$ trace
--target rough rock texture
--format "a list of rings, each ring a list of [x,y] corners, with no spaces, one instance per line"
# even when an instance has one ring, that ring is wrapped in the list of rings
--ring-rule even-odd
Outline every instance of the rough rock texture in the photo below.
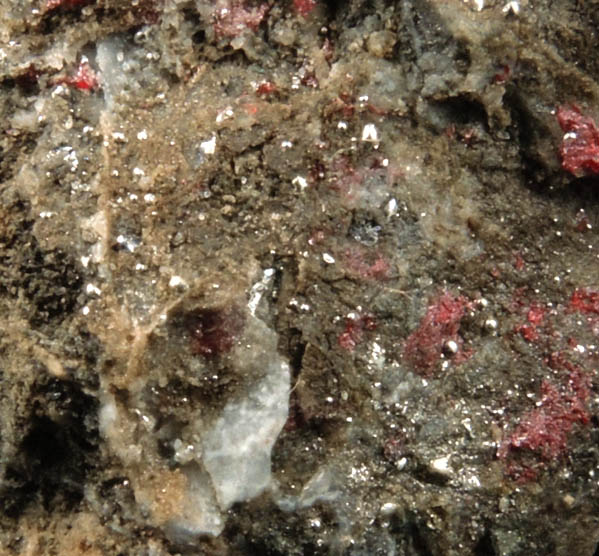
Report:
[[[596,54],[598,0],[335,0],[0,0],[0,493],[0,553],[23,555],[303,555],[591,555],[599,551],[599,176],[599,59]]]

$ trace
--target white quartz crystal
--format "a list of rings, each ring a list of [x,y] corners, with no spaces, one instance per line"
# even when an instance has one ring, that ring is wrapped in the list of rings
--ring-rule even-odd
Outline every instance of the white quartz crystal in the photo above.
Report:
[[[270,458],[272,448],[286,420],[288,412],[289,370],[286,363],[274,360],[268,368],[266,374],[243,399],[227,404],[218,420],[204,438],[204,464],[211,477],[220,506],[225,510],[234,503],[255,497],[269,485],[271,477]]]

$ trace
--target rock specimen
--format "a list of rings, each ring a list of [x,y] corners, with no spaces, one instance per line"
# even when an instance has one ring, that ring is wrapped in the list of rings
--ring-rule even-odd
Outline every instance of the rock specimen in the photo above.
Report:
[[[598,547],[599,399],[598,140],[599,63],[593,38],[599,23],[599,3],[568,0],[336,0],[0,0],[0,8],[0,512],[0,553],[24,555],[419,555],[595,555]]]

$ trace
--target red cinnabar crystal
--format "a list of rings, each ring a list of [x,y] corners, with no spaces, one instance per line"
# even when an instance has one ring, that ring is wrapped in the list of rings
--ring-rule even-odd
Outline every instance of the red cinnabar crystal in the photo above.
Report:
[[[82,90],[91,90],[99,87],[99,83],[96,74],[88,62],[82,59],[75,75],[64,79],[64,83]]]
[[[583,115],[577,106],[560,106],[557,111],[557,121],[564,132],[564,136],[560,148],[560,152],[563,169],[578,177],[585,175],[599,174],[599,130],[591,117]]]
[[[599,314],[599,291],[587,289],[576,289],[570,299],[569,308],[574,311],[589,314]]]
[[[448,341],[455,341],[459,349],[463,340],[458,335],[461,320],[466,312],[467,300],[462,296],[454,296],[446,291],[428,309],[419,326],[407,339],[404,350],[404,355],[418,373],[429,376],[435,368],[443,352],[444,347]]]

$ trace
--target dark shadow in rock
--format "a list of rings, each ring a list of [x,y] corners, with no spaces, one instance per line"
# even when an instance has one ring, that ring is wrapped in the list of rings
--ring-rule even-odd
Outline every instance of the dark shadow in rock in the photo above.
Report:
[[[396,519],[392,519],[390,533],[395,537],[397,545],[405,549],[401,553],[409,554],[415,556],[434,556],[426,540],[427,535],[422,533],[422,525],[419,525],[415,516],[408,517],[404,520]]]
[[[94,0],[49,0],[46,4],[47,8],[40,21],[39,26],[39,30],[43,35],[48,35],[54,32],[61,26],[68,26],[75,25],[81,22],[83,18],[82,13],[82,8]]]
[[[594,212],[593,207],[599,206],[599,176],[586,176],[588,177],[573,178],[572,181],[561,187],[556,187],[545,194],[559,202],[573,203],[586,210],[591,214]]]
[[[414,550],[414,554],[418,556],[433,556],[433,553],[430,549],[426,541],[426,535],[423,535],[421,529],[422,528],[415,524],[414,523],[410,529],[410,534]]]
[[[7,466],[3,488],[0,492],[0,511],[9,517],[19,517],[30,503],[41,502],[46,512],[58,507],[66,509],[74,508],[82,499],[87,475],[97,464],[98,429],[96,421],[97,401],[79,390],[76,384],[66,381],[52,380],[41,386],[32,399],[32,415],[29,429],[22,441],[14,458]]]
[[[497,556],[498,553],[494,545],[493,539],[491,533],[488,531],[486,531],[477,543],[474,549],[474,556]]]
[[[558,168],[558,153],[557,144],[554,149],[552,143],[553,134],[547,125],[532,113],[522,95],[513,89],[508,89],[504,98],[505,106],[510,110],[512,121],[512,134],[519,146],[522,170],[524,181],[533,188],[538,187],[545,189],[556,179],[555,173]],[[551,160],[543,159],[544,154],[546,157],[548,150],[551,154]]]
[[[443,125],[442,129],[444,129],[449,125],[453,124],[462,125],[468,125],[479,124],[486,127],[487,118],[487,114],[483,105],[478,101],[465,95],[451,97],[438,101],[432,102],[430,106],[431,110],[435,113]]]

